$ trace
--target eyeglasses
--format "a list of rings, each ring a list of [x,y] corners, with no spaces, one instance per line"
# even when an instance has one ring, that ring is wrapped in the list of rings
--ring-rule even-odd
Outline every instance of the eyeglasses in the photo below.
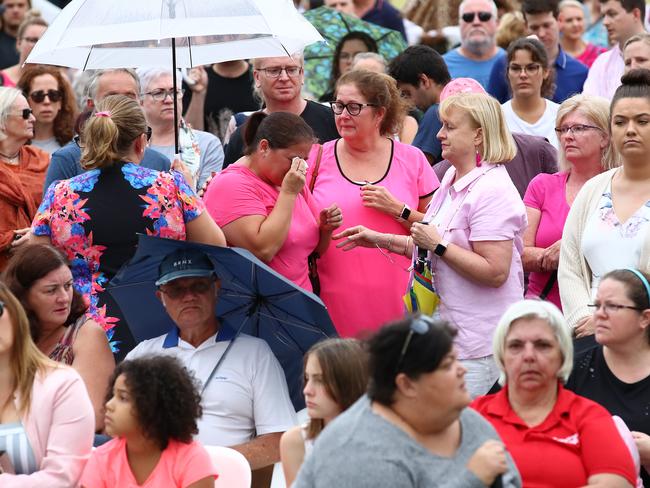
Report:
[[[164,294],[168,296],[172,299],[179,299],[185,296],[189,292],[195,295],[201,295],[207,293],[211,288],[214,281],[200,280],[202,281],[196,281],[187,286],[171,285],[166,285],[160,287],[159,290]]]
[[[25,120],[28,120],[32,114],[33,113],[31,108],[24,108],[26,109],[22,109],[19,113],[15,114],[11,114],[11,115],[18,116]]]
[[[59,102],[62,98],[62,92],[59,90],[55,90],[51,89],[46,91],[42,90],[35,91],[29,94],[29,98],[36,103],[41,103],[45,100],[45,96],[49,98],[50,102]]]
[[[519,75],[523,72],[530,76],[536,74],[540,70],[541,66],[540,64],[535,63],[529,64],[525,66],[521,66],[514,64],[510,64],[508,67],[509,72],[514,75]]]
[[[4,311],[5,305],[3,301],[0,301],[0,317],[2,317],[4,313]]]
[[[168,96],[173,100],[174,96],[174,89],[167,90],[161,89],[159,90],[154,90],[150,92],[146,92],[145,95],[149,95],[154,100],[158,102],[164,101]],[[177,89],[175,93],[176,93],[176,98],[179,99],[183,97],[184,91],[183,89]]]
[[[302,72],[303,68],[299,66],[290,66],[286,67],[278,67],[262,68],[258,68],[257,71],[264,71],[265,75],[271,78],[277,78],[281,76],[282,71],[284,71],[288,77],[293,78],[299,76]]]
[[[364,107],[376,107],[378,104],[364,103],[357,103],[353,102],[345,104],[337,101],[329,102],[332,110],[336,115],[341,115],[344,109],[348,111],[349,115],[354,116],[358,116],[361,112]]]
[[[423,335],[428,333],[434,320],[427,316],[422,315],[412,320],[409,330],[401,350],[400,353],[396,368],[396,373],[399,372],[405,357],[406,353],[414,334]]]
[[[583,124],[575,124],[571,126],[557,127],[554,129],[558,136],[559,137],[571,133],[575,136],[579,136],[590,130],[601,130],[600,128],[595,126]]]
[[[41,38],[35,37],[22,37],[21,40],[33,44],[37,43],[40,39]]]
[[[474,20],[476,15],[478,15],[478,19],[482,22],[488,22],[492,17],[492,13],[483,11],[481,12],[470,12],[464,13],[461,17],[464,22],[468,23],[472,23]]]
[[[620,311],[624,309],[628,309],[632,310],[641,311],[642,309],[638,307],[633,306],[610,303],[600,303],[596,302],[596,303],[587,305],[592,310],[592,314],[598,311],[601,307],[606,314],[615,313]]]

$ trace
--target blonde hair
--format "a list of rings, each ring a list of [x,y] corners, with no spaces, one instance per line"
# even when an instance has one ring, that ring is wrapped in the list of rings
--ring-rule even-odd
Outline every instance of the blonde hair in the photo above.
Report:
[[[49,369],[60,367],[57,363],[51,360],[41,352],[33,341],[31,335],[29,321],[23,308],[18,300],[3,282],[0,282],[0,299],[4,304],[6,313],[10,314],[13,336],[13,343],[11,353],[11,371],[13,379],[14,391],[18,393],[19,398],[18,413],[22,416],[26,415],[30,409],[33,384],[37,373],[44,373]]]
[[[649,46],[650,46],[650,33],[646,32],[644,32],[635,35],[629,38],[625,43],[623,47],[623,51],[631,44],[637,42],[642,42]]]
[[[522,13],[518,11],[513,12],[509,12],[503,15],[499,22],[495,37],[497,45],[506,50],[512,42],[526,35],[526,24]]]
[[[556,118],[556,126],[560,127],[564,118],[574,112],[579,112],[589,119],[592,124],[600,129],[601,133],[609,139],[609,101],[603,97],[585,94],[579,94],[566,99],[559,107]],[[608,170],[620,165],[620,162],[616,161],[613,149],[609,143],[601,155],[601,165],[604,170]],[[564,151],[559,151],[559,171],[571,171],[572,165],[566,158]]]
[[[126,96],[120,95],[112,95],[105,98],[97,104],[95,114],[88,119],[84,126],[82,139],[84,143],[81,160],[82,168],[87,169],[94,169],[107,167],[124,157],[137,137],[146,132],[147,127],[143,109],[138,102]],[[99,117],[97,113],[104,113]]]
[[[558,11],[560,12],[565,8],[572,7],[577,8],[584,12],[582,4],[576,0],[562,0],[558,5]]]
[[[450,110],[457,109],[467,114],[475,128],[481,128],[483,141],[480,152],[483,160],[490,163],[502,163],[512,160],[516,155],[517,151],[515,142],[507,126],[501,107],[496,99],[486,94],[480,93],[459,93],[445,98],[441,103],[439,108],[440,118],[448,118]]]

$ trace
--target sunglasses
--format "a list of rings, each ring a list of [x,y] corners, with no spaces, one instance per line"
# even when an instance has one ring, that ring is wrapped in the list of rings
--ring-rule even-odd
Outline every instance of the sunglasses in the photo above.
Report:
[[[37,103],[41,103],[45,100],[45,96],[49,98],[50,102],[57,102],[61,100],[63,96],[61,90],[55,90],[51,89],[46,91],[42,90],[35,91],[30,94],[29,97],[33,102]]]
[[[12,114],[18,116],[25,120],[28,120],[32,114],[33,113],[31,108],[24,108],[26,109],[22,109],[18,114]]]
[[[474,21],[476,14],[478,17],[481,22],[485,22],[489,21],[492,17],[492,12],[467,12],[462,15],[462,20],[467,23],[470,23]]]
[[[407,335],[401,350],[400,353],[396,368],[396,373],[399,372],[405,358],[409,346],[415,334],[424,335],[429,332],[433,323],[433,319],[428,316],[421,315],[413,320],[410,325],[409,331]]]
[[[5,306],[4,302],[0,301],[0,317],[2,317],[4,313],[4,310]]]

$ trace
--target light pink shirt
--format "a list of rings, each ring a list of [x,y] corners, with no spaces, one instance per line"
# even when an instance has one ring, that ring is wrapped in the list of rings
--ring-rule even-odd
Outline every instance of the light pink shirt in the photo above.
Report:
[[[590,68],[583,87],[583,93],[586,94],[602,96],[610,100],[612,99],[616,90],[621,84],[621,77],[624,71],[624,62],[622,53],[617,44],[611,48],[598,56]]]
[[[430,253],[436,288],[441,298],[439,309],[441,318],[455,325],[458,330],[456,341],[460,359],[474,359],[492,355],[492,335],[500,317],[511,304],[523,299],[523,272],[521,258],[523,250],[523,233],[527,224],[525,207],[504,166],[484,163],[454,183],[456,170],[452,167],[447,170],[438,190],[434,195],[424,219],[436,226],[442,238],[467,250],[472,250],[472,242],[513,240],[513,250],[508,278],[502,286],[494,288],[480,284],[457,273],[442,259]],[[448,194],[450,198],[443,207]]]

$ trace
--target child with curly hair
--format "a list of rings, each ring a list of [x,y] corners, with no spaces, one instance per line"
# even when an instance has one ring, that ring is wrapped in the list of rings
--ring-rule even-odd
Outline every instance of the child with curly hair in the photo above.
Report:
[[[198,432],[196,420],[201,416],[200,397],[191,374],[175,359],[167,356],[151,356],[123,362],[116,367],[107,396],[105,419],[105,431],[114,438],[94,451],[82,474],[81,485],[85,488],[104,488],[135,486],[151,488],[167,487],[190,488],[212,488],[217,475],[209,455],[199,442],[193,441],[192,436]]]

